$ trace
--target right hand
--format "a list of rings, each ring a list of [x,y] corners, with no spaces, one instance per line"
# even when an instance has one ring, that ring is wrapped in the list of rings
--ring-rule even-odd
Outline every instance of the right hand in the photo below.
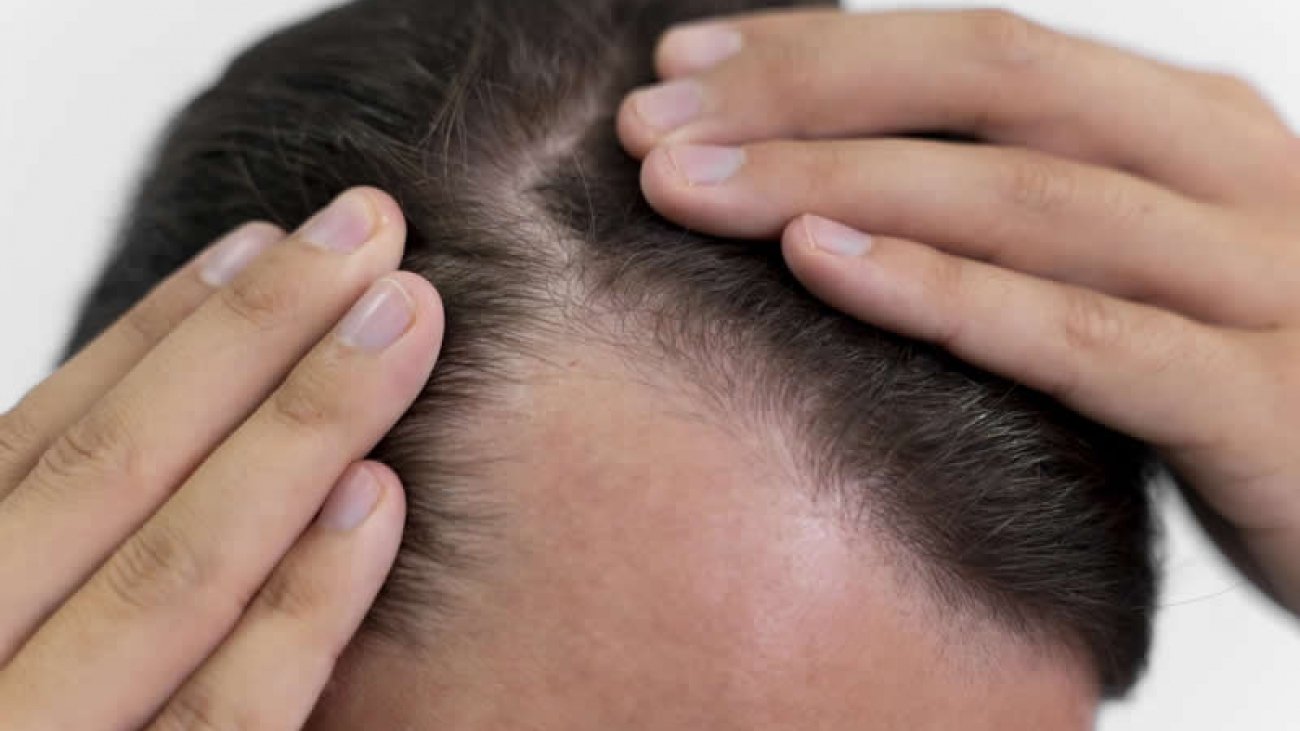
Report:
[[[643,189],[654,208],[684,225],[719,236],[783,240],[786,263],[811,292],[853,317],[907,336],[935,343],[968,362],[1046,393],[1081,413],[1154,446],[1184,485],[1228,554],[1278,600],[1300,615],[1300,223],[1300,140],[1265,99],[1237,80],[1161,63],[995,11],[848,13],[833,10],[796,10],[753,14],[685,26],[662,39],[656,62],[667,83],[627,98],[617,124],[626,149],[644,157]],[[964,144],[897,136],[938,130],[981,142]]]
[[[421,277],[396,271],[406,237],[403,218],[393,199],[377,191],[358,188],[341,196],[330,210],[347,218],[316,218],[291,238],[265,223],[245,225],[161,284],[150,296],[0,418],[0,713],[6,730],[231,728],[299,730],[387,574],[399,545],[405,506],[398,477],[378,463],[360,461],[413,401],[431,372],[441,340],[442,310],[435,289]]]

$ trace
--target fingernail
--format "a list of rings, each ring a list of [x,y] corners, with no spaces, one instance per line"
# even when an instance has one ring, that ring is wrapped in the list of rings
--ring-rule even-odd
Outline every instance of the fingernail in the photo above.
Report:
[[[665,57],[673,60],[674,64],[693,72],[705,71],[739,52],[743,44],[743,37],[739,32],[730,26],[714,23],[685,25],[670,31],[663,39],[662,50]]]
[[[808,216],[805,220],[806,233],[814,246],[833,255],[853,257],[862,256],[869,252],[873,244],[873,239],[868,235],[833,221],[815,216]]]
[[[371,237],[374,227],[374,212],[366,192],[355,190],[340,195],[325,209],[310,219],[299,231],[299,237],[308,242],[321,248],[342,253],[350,252],[358,248]]]
[[[199,263],[200,278],[211,287],[222,287],[231,281],[255,259],[264,250],[281,239],[283,234],[273,227],[262,224],[249,224],[239,228],[220,239],[201,256]]]
[[[401,285],[388,277],[374,284],[370,289],[354,306],[338,325],[337,336],[345,345],[369,352],[377,352],[391,345],[409,328],[414,316],[414,302]]]
[[[669,158],[685,180],[692,185],[716,185],[724,182],[733,177],[746,162],[746,154],[743,149],[731,147],[700,145],[680,145],[668,149]]]
[[[368,468],[362,465],[354,465],[346,472],[333,489],[320,511],[317,522],[324,527],[341,532],[351,531],[361,524],[373,512],[381,492],[381,485]]]
[[[669,82],[637,93],[634,99],[634,105],[638,114],[647,125],[661,131],[666,131],[677,128],[698,117],[704,111],[703,92],[699,82],[689,79]]]

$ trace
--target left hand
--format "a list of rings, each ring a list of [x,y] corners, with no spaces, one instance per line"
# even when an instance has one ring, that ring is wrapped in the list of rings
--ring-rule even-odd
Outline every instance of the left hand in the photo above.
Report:
[[[1059,33],[1001,11],[850,14],[833,10],[757,14],[689,26],[664,36],[656,63],[668,83],[630,95],[619,112],[619,132],[630,153],[644,155],[643,186],[652,206],[685,225],[723,236],[783,240],[786,261],[811,291],[854,317],[938,345],[974,364],[1050,394],[1075,410],[1154,445],[1176,474],[1234,529],[1265,586],[1300,615],[1300,142],[1263,98],[1235,78],[1178,68]],[[984,142],[968,144],[896,136],[948,132]]]

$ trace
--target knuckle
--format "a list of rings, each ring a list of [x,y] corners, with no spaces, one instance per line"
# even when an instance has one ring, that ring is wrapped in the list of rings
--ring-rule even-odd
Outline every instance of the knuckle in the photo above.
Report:
[[[1009,204],[1016,210],[1043,216],[1050,216],[1059,214],[1069,208],[1075,201],[1079,186],[1075,176],[1060,166],[1049,163],[1036,157],[1025,157],[1008,163],[1005,174],[1004,193]]]
[[[24,407],[20,405],[12,410],[0,415],[0,465],[25,464],[39,443],[39,431]]]
[[[303,298],[303,288],[298,279],[291,277],[254,275],[239,277],[217,292],[227,310],[259,331],[272,329],[280,323],[289,320]]]
[[[177,323],[171,312],[160,304],[149,299],[128,311],[120,320],[124,333],[139,345],[145,347],[151,347],[162,341]]]
[[[319,363],[314,363],[309,367],[297,369],[270,397],[270,410],[275,418],[294,429],[317,429],[339,423],[346,418],[345,405],[339,395],[343,391],[337,387],[335,377],[329,373],[330,369]]]
[[[59,481],[88,477],[111,481],[114,485],[143,483],[144,478],[142,464],[127,421],[116,409],[107,407],[94,409],[66,430],[42,455],[38,470]]]
[[[110,594],[120,605],[134,609],[143,609],[187,603],[204,606],[209,610],[221,609],[221,604],[191,601],[200,593],[209,596],[215,592],[206,591],[219,574],[219,559],[201,557],[189,540],[174,530],[156,525],[142,530],[124,544],[104,568],[103,579]]]
[[[260,612],[284,617],[294,622],[307,621],[319,614],[322,609],[330,605],[331,599],[327,586],[323,582],[313,579],[308,573],[282,570],[276,572],[266,583],[257,599],[257,607]]]
[[[991,8],[963,11],[963,20],[979,57],[998,66],[1019,67],[1031,64],[1042,56],[1051,34],[1044,27],[1013,12],[1003,9]]]
[[[1119,309],[1113,302],[1098,294],[1083,289],[1069,289],[1065,296],[1061,330],[1067,346],[1073,351],[1085,353],[1091,356],[1106,356],[1125,344],[1129,333],[1126,321]]]
[[[216,693],[202,682],[196,682],[189,685],[178,695],[172,699],[163,715],[159,718],[155,726],[160,731],[252,731],[266,728],[256,724],[249,719],[242,719],[223,710]]]

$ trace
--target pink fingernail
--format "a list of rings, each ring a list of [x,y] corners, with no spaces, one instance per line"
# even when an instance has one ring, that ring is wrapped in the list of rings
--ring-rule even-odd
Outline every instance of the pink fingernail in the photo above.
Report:
[[[702,23],[682,26],[670,31],[665,36],[661,46],[663,55],[672,61],[674,66],[693,72],[704,71],[737,54],[743,47],[743,36],[731,26],[715,23]]]
[[[698,81],[685,79],[667,83],[636,93],[634,100],[634,106],[638,114],[647,125],[660,131],[667,131],[677,128],[698,117],[704,110],[703,91]]]
[[[859,257],[869,253],[874,242],[871,236],[833,221],[816,216],[807,216],[804,223],[806,232],[811,243],[818,248],[833,255],[849,257]]]
[[[345,345],[369,352],[377,352],[391,345],[409,328],[414,317],[414,301],[401,285],[389,277],[376,282],[342,320],[336,330],[337,336]]]
[[[211,287],[222,287],[229,283],[267,248],[282,239],[283,233],[268,224],[246,224],[226,235],[214,244],[200,257],[199,268],[200,278]]]
[[[733,177],[746,162],[746,154],[743,149],[731,147],[703,145],[679,145],[668,150],[670,159],[686,181],[692,185],[717,185],[725,182]]]
[[[298,232],[298,237],[323,249],[344,253],[357,249],[369,239],[374,229],[374,212],[367,194],[361,190],[351,190],[340,195],[328,207],[311,218]]]
[[[381,492],[381,485],[368,468],[362,465],[353,465],[342,477],[333,489],[320,511],[317,522],[324,527],[341,532],[351,531],[360,525],[374,510]]]

